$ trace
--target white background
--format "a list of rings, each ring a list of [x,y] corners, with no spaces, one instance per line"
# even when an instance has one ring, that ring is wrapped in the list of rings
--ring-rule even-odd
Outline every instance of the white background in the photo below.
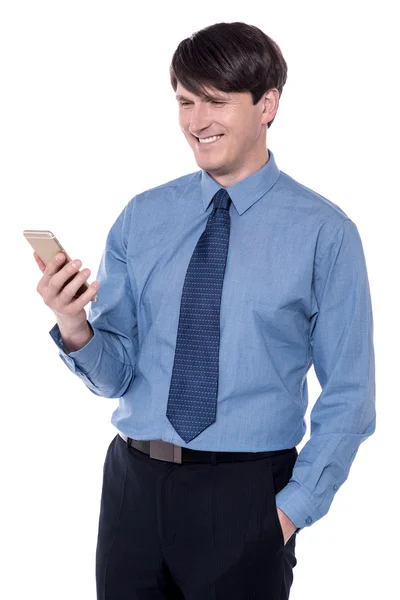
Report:
[[[395,2],[184,2],[24,1],[3,1],[0,14],[1,94],[0,171],[2,281],[1,286],[1,416],[0,425],[1,495],[1,563],[0,596],[6,600],[38,597],[42,600],[95,600],[95,551],[104,458],[108,446],[116,432],[109,420],[119,400],[95,397],[63,364],[48,333],[55,320],[35,289],[41,275],[22,233],[24,229],[52,229],[73,258],[80,258],[95,276],[108,230],[127,202],[136,194],[198,168],[177,122],[177,107],[167,70],[178,42],[214,22],[246,21],[261,28],[278,43],[288,64],[288,77],[275,121],[268,132],[267,145],[273,151],[279,168],[340,206],[357,225],[365,250],[373,304],[378,416],[376,433],[361,446],[347,481],[338,492],[327,516],[301,532],[297,539],[297,558],[291,600],[370,599],[395,597],[397,592],[399,497],[394,485],[398,475],[399,365],[398,225],[397,221],[399,110]],[[312,368],[308,376],[310,408],[321,390]]]

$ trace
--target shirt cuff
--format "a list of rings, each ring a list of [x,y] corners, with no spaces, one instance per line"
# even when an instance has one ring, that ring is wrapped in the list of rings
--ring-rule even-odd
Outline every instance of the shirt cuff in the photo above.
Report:
[[[276,506],[281,509],[294,524],[297,528],[296,533],[305,527],[308,527],[320,518],[315,506],[311,502],[309,498],[309,492],[305,493],[298,483],[294,482],[289,482],[276,496]]]
[[[72,371],[77,374],[81,374],[79,366],[83,367],[95,359],[100,353],[102,344],[101,335],[89,323],[89,325],[93,332],[93,337],[81,349],[67,353],[64,348],[62,338],[58,324],[55,324],[53,328],[48,332],[59,349],[60,355],[63,360]]]

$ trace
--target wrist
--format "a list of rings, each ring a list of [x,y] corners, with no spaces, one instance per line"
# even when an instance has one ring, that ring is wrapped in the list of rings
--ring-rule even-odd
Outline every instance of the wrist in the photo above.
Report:
[[[64,350],[67,354],[81,349],[91,340],[94,335],[94,332],[86,318],[85,321],[79,325],[69,323],[65,323],[65,321],[57,321],[63,344]]]

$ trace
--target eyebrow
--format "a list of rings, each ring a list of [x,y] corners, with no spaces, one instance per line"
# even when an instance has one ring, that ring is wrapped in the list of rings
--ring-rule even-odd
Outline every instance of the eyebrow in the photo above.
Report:
[[[204,98],[207,101],[225,101],[228,99],[217,96],[213,96],[206,94],[205,94],[200,97]],[[186,101],[192,101],[192,100],[183,95],[178,94],[177,96],[176,94],[176,100],[179,101],[183,100]]]

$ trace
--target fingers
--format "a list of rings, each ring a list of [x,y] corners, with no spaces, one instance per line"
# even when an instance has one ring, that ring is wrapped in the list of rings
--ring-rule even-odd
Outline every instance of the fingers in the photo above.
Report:
[[[82,263],[78,258],[63,265],[65,261],[65,255],[61,254],[63,260],[57,260],[57,257],[53,258],[48,264],[43,273],[43,276],[37,285],[37,290],[42,297],[45,303],[56,312],[66,314],[74,314],[89,302],[95,295],[97,291],[96,282],[93,282],[87,291],[82,294],[75,301],[75,296],[78,291],[90,276],[90,269],[85,269],[79,273],[79,269]],[[42,270],[42,267],[37,259],[38,264]]]
[[[35,260],[45,277],[52,277],[54,273],[56,273],[61,267],[65,261],[65,256],[63,253],[59,253],[48,263],[47,268],[45,264],[35,251],[34,256]]]
[[[60,270],[63,265],[65,262],[65,255],[62,253],[58,253],[48,264],[45,270],[44,274],[47,276],[51,277]]]
[[[44,270],[45,272],[46,267],[45,263],[44,263],[36,252],[33,253],[35,260],[39,267],[43,274]]]
[[[80,272],[81,261],[77,259],[72,261],[64,253],[60,253],[49,262],[46,266],[35,251],[34,256],[36,261],[43,274],[37,286],[37,290],[46,305],[54,312],[58,319],[66,317],[69,322],[74,322],[79,328],[83,318],[86,323],[86,314],[84,308],[89,302],[94,300],[99,286],[98,282],[94,281],[90,286],[86,283],[91,273],[89,269],[84,269]]]
[[[82,264],[80,260],[76,259],[77,260],[70,261],[52,275],[48,283],[48,288],[50,297],[60,296],[63,302],[70,301],[72,300],[80,286],[84,283],[88,276],[88,269],[86,269],[81,272],[78,271]]]
[[[92,301],[98,290],[98,283],[93,281],[88,287],[86,291],[80,295],[77,299],[68,301],[68,303],[64,310],[64,314],[75,315],[87,305],[91,301]],[[68,298],[73,298],[75,295],[77,290],[83,283],[79,283],[72,288],[72,292],[68,292]],[[74,281],[65,288],[62,293],[67,290],[67,287],[71,286],[78,278],[82,274],[80,274],[75,277]],[[84,279],[86,281],[90,274],[90,271]]]
[[[37,254],[35,251],[34,256],[36,261],[43,274],[37,286],[37,291],[42,297],[45,292],[48,285],[53,275],[61,268],[63,263],[65,260],[65,254],[59,254],[50,261],[47,266],[44,263]],[[62,259],[58,258],[59,256],[63,257]]]
[[[90,275],[90,269],[86,268],[81,271],[79,271],[80,260],[78,265],[73,267],[72,273],[63,284],[59,292],[59,300],[63,303],[69,303],[74,300],[78,292],[81,293],[81,289],[86,283]],[[68,265],[68,276],[71,271],[70,265]],[[76,265],[78,261],[72,261]],[[55,274],[54,278],[58,276]]]

